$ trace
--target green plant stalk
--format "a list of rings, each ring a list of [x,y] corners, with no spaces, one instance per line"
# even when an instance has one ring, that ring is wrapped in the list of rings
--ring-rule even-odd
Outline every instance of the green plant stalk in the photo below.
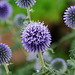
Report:
[[[27,12],[30,23],[31,22],[30,11],[29,7],[28,9],[27,7]]]
[[[39,52],[38,56],[39,55],[38,59],[39,57],[39,61],[42,67],[45,67],[44,60],[43,62],[42,54]]]
[[[9,75],[9,70],[7,64],[4,63],[3,65],[4,65],[7,75]]]
[[[74,75],[75,75],[75,69],[74,71]]]
[[[38,58],[41,66],[44,67],[45,67],[44,61],[43,60],[42,55],[39,51],[38,56],[39,54]],[[44,75],[46,75],[45,69],[44,72],[43,70]]]

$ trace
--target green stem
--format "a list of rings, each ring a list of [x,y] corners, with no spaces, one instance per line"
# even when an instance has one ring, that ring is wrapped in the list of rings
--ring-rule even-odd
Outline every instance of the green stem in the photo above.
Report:
[[[42,54],[39,52],[38,56],[39,54],[39,61],[42,67],[45,67],[44,60],[43,62]]]
[[[27,8],[27,12],[30,23],[31,21],[30,12],[29,8]]]
[[[74,75],[75,75],[75,69],[74,71]]]
[[[44,67],[45,67],[44,61],[43,60],[42,55],[39,51],[38,56],[39,54],[39,61],[41,66]],[[46,73],[44,69],[43,71],[44,75],[46,75]]]
[[[9,70],[7,64],[4,63],[4,65],[7,75],[9,75]]]

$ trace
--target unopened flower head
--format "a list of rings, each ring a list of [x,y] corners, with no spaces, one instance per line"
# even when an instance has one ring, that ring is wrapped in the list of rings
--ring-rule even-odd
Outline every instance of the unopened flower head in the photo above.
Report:
[[[48,51],[45,51],[42,56],[43,58],[46,62],[50,62],[52,59],[50,56]]]
[[[12,13],[12,7],[11,6],[8,2],[4,1],[0,1],[0,19],[6,19],[10,17]]]
[[[16,3],[19,3],[17,5],[24,8],[28,8],[33,5],[35,5],[33,4],[37,1],[33,0],[17,0]]]
[[[68,27],[75,28],[75,6],[73,6],[69,7],[64,13],[64,17],[63,15],[64,18],[64,21],[67,26],[68,24]]]
[[[41,70],[41,66],[38,59],[36,59],[36,64],[35,62],[34,69],[37,70]]]
[[[51,40],[51,36],[49,31],[47,27],[48,26],[44,26],[43,27],[44,23],[37,22],[33,22],[29,24],[28,25],[24,30],[22,33],[22,37],[21,35],[22,39],[22,42],[25,49],[26,50],[32,52],[32,51],[35,52],[37,51],[37,53],[40,52],[44,51],[50,46]]]
[[[54,69],[60,71],[60,70],[65,71],[67,69],[67,65],[64,59],[60,58],[55,58],[55,59],[51,61],[51,64]]]
[[[29,53],[27,57],[27,61],[31,62],[37,59],[36,54],[35,55],[32,51],[31,53]]]
[[[26,15],[24,14],[17,14],[14,19],[14,23],[18,26],[20,27],[24,26],[24,22],[23,21],[26,17]]]
[[[0,44],[0,65],[9,61],[11,57],[12,53],[11,48],[10,50],[10,46],[9,48],[8,45],[1,43]]]

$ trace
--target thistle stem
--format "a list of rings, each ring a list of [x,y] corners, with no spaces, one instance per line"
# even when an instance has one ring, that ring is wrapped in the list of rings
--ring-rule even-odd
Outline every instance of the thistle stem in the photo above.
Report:
[[[39,54],[39,61],[41,66],[44,67],[45,67],[44,61],[43,60],[42,55],[39,51],[38,56]],[[46,73],[44,69],[43,73],[46,75]]]
[[[27,12],[30,23],[31,21],[30,12],[29,8],[27,8]]]
[[[42,67],[45,67],[44,60],[43,62],[42,54],[39,52],[38,56],[39,54],[39,61]]]
[[[74,71],[74,75],[75,75],[75,69]]]
[[[7,64],[4,63],[4,65],[7,75],[9,75],[9,70]]]

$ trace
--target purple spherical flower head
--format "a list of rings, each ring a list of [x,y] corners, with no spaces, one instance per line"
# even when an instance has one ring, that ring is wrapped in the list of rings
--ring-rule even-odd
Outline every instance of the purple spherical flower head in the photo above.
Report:
[[[55,58],[55,59],[51,61],[51,63],[52,67],[56,70],[60,70],[65,71],[67,69],[67,65],[64,59],[60,58]]]
[[[0,65],[9,61],[11,57],[12,53],[10,47],[8,47],[8,45],[1,43],[0,44]]]
[[[15,2],[19,4],[16,5],[24,8],[27,8],[33,5],[35,5],[33,4],[37,1],[33,0],[18,0]]]
[[[67,26],[68,24],[68,27],[75,28],[75,6],[72,6],[68,8],[64,14],[64,16],[63,16],[65,21],[64,21]]]
[[[22,41],[24,48],[28,51],[33,52],[31,51],[36,52],[37,50],[37,53],[45,50],[50,46],[51,40],[51,36],[49,31],[48,30],[47,26],[43,26],[44,23],[37,22],[33,22],[29,24],[28,25],[24,30],[22,33],[22,34],[21,38],[22,36]]]
[[[10,17],[12,13],[12,7],[11,6],[8,2],[4,1],[0,1],[0,19],[6,19]]]

